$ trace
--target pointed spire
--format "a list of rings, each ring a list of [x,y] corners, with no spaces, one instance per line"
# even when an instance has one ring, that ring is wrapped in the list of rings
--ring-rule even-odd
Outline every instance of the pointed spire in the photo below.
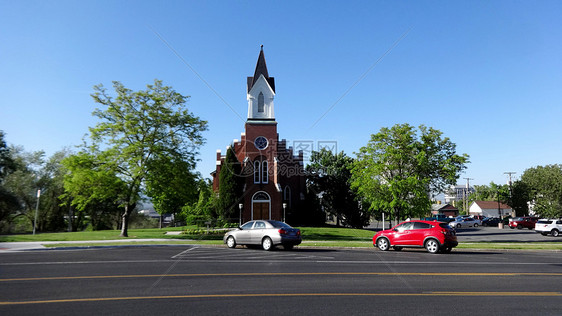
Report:
[[[273,77],[269,77],[267,67],[263,50],[263,45],[261,45],[260,53],[258,59],[253,77],[248,77],[248,92],[249,92],[257,80],[259,79],[260,75],[263,75],[271,87],[274,92],[275,90],[274,79]]]
[[[263,74],[266,79],[269,78],[265,59],[263,49],[263,45],[261,45],[261,49],[260,52],[256,66],[253,78],[253,84],[258,79],[261,74]]]

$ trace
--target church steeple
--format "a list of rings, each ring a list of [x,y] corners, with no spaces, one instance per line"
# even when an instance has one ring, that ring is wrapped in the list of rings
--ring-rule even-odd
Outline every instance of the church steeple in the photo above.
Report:
[[[247,85],[248,87],[248,93],[256,82],[259,79],[260,75],[263,75],[273,91],[274,92],[275,92],[275,88],[274,77],[269,77],[266,63],[263,50],[263,45],[261,45],[261,48],[260,52],[253,77],[248,77]]]
[[[266,120],[275,121],[273,101],[275,94],[275,85],[274,78],[269,76],[263,50],[263,45],[262,45],[256,66],[253,77],[248,77],[247,82],[248,118],[248,120]]]

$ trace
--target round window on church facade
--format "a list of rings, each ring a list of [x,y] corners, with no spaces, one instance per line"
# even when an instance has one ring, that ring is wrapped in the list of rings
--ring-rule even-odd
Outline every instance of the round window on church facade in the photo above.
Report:
[[[254,140],[254,144],[257,149],[262,150],[266,148],[267,148],[268,144],[268,140],[264,137],[263,136],[259,136]]]

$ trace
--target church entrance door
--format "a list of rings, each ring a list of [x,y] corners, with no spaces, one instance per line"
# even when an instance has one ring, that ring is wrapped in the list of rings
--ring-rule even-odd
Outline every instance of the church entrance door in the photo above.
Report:
[[[253,220],[268,220],[269,218],[269,202],[254,202],[253,207]]]
[[[268,194],[262,191],[263,192],[258,192],[253,196],[252,201],[252,220],[270,220],[270,198]]]

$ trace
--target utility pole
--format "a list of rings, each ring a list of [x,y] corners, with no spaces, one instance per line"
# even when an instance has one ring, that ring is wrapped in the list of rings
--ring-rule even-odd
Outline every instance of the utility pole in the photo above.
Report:
[[[467,215],[469,215],[468,204],[469,186],[469,181],[471,180],[475,180],[472,178],[464,178],[462,179],[466,179],[467,183],[466,184],[464,201],[463,202],[463,206],[465,210]]]
[[[512,175],[516,174],[516,172],[504,172],[505,175],[506,173],[509,177],[508,186],[509,184],[509,201],[510,207],[514,208],[513,207],[512,199]]]
[[[505,175],[506,173],[509,177],[508,185],[511,187],[512,183],[512,175],[516,174],[516,172],[504,172]]]

